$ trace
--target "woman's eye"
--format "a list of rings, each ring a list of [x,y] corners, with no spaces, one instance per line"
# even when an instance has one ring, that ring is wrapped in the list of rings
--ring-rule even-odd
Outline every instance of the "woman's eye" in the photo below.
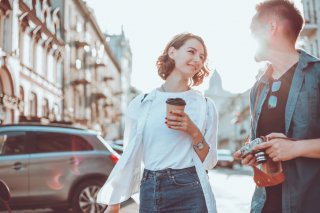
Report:
[[[194,51],[192,50],[187,51],[191,53],[194,54]]]

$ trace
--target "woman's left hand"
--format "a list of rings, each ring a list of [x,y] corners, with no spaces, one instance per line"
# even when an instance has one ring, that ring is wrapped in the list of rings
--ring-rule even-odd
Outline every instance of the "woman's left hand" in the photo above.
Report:
[[[182,110],[172,110],[166,118],[166,120],[165,122],[168,127],[172,129],[183,131],[192,136],[197,133],[199,132],[199,130],[186,113]]]

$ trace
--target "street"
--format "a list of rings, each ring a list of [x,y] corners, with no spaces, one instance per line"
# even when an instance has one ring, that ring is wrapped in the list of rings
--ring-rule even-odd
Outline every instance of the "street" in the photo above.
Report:
[[[247,167],[241,167],[236,165],[234,169],[217,168],[209,171],[209,175],[210,181],[212,185],[216,200],[217,204],[218,211],[221,213],[231,213],[235,212],[240,213],[245,213],[249,212],[250,208],[250,203],[254,188],[254,183],[252,177],[252,172],[251,168]],[[120,213],[138,213],[138,205],[131,199],[122,204]],[[40,209],[38,210],[25,210],[13,211],[13,213],[52,213],[53,211],[46,209]],[[0,213],[6,213],[5,211],[1,211]]]
[[[213,188],[214,194],[216,199],[218,212],[223,213],[231,213],[235,212],[240,213],[246,213],[250,212],[250,204],[254,189],[255,185],[252,177],[253,173],[251,167],[236,167],[235,165],[235,169],[214,169],[209,172],[210,181]]]

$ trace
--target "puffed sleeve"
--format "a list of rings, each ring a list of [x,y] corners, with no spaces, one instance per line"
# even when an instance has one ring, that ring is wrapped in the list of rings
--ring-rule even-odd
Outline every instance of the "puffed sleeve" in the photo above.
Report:
[[[128,143],[129,143],[136,132],[137,124],[137,120],[139,116],[137,113],[140,112],[139,107],[141,105],[141,101],[143,98],[144,94],[140,94],[131,101],[128,106],[125,117],[125,126],[123,140],[124,149],[127,147]]]
[[[206,170],[212,169],[216,164],[217,162],[217,141],[218,121],[218,114],[215,106],[213,101],[209,98],[207,98],[207,110],[206,115],[207,113],[205,127],[204,138],[206,142],[209,146],[210,148],[208,153],[206,157],[203,162],[203,165]]]
[[[139,96],[130,102],[126,112],[126,119],[124,137],[124,144],[125,148],[123,153],[121,157],[111,172],[106,182],[99,191],[97,195],[97,202],[103,204],[110,205],[120,203],[128,199],[133,194],[137,192],[139,188],[140,174],[141,173],[142,147],[137,144],[137,140],[138,141],[136,132],[137,126],[137,119],[141,110],[138,110],[141,104],[140,102],[141,96]]]

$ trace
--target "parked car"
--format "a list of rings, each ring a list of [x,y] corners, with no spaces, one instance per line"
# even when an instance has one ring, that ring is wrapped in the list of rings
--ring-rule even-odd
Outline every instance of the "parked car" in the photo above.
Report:
[[[96,196],[98,191],[107,178],[120,156],[104,140],[98,133],[83,129],[59,126],[39,125],[5,125],[0,127],[0,170],[1,178],[8,186],[11,192],[10,207],[14,209],[39,208],[51,208],[60,212],[65,212],[70,208],[75,212],[79,213],[84,212],[103,212],[106,207],[96,204]]]
[[[231,151],[226,149],[218,149],[217,151],[218,159],[217,166],[220,167],[227,167],[232,169],[234,165],[235,161],[235,160]]]
[[[122,140],[118,139],[120,140],[115,140],[110,143],[110,145],[117,153],[121,155],[123,152],[123,148],[124,150],[123,145],[123,140]]]
[[[0,199],[1,203],[5,208],[8,212],[9,213],[11,213],[11,209],[8,203],[11,197],[10,191],[8,187],[5,182],[3,182],[0,178]]]

